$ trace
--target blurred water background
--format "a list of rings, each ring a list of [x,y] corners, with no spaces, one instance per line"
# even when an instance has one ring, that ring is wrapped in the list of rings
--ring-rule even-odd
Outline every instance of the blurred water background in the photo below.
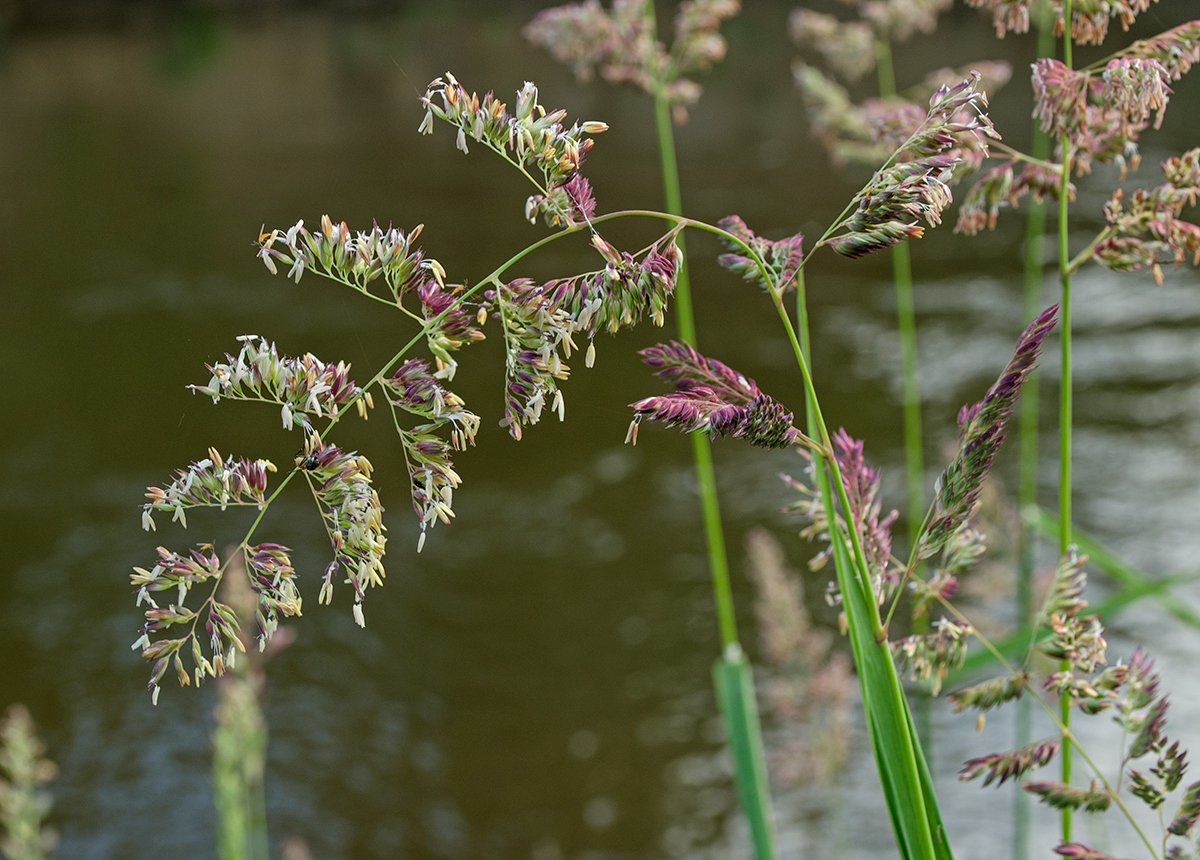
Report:
[[[130,647],[140,622],[126,578],[132,566],[150,564],[156,547],[235,541],[244,516],[189,516],[190,528],[142,532],[137,509],[143,490],[213,447],[288,464],[299,446],[271,408],[211,403],[184,390],[248,332],[371,373],[410,335],[402,317],[311,275],[297,285],[268,274],[254,255],[258,232],[329,214],[351,226],[426,224],[421,242],[456,281],[473,282],[543,232],[523,221],[524,180],[481,149],[464,157],[445,126],[422,138],[418,95],[448,68],[469,88],[508,94],[536,80],[544,103],[611,124],[587,161],[600,210],[661,205],[651,103],[636,92],[577,82],[519,35],[536,4],[414,2],[298,9],[281,4],[110,7],[78,3],[12,18],[0,55],[0,361],[12,374],[0,461],[0,704],[27,703],[62,771],[53,789],[61,858],[215,857],[210,777],[213,691],[166,687],[156,709],[145,692],[146,670]],[[595,369],[578,368],[565,388],[567,422],[543,421],[516,444],[499,427],[502,356],[494,339],[464,352],[455,388],[484,419],[477,447],[458,456],[457,521],[435,529],[420,556],[399,453],[384,421],[347,423],[338,440],[371,456],[391,535],[387,586],[369,595],[366,630],[357,629],[345,602],[318,608],[315,585],[329,549],[310,502],[298,491],[275,505],[263,536],[295,548],[307,613],[292,623],[296,642],[269,664],[267,806],[273,844],[301,836],[316,858],[558,858],[737,857],[746,853],[708,677],[718,640],[687,444],[676,434],[644,428],[636,448],[622,446],[631,400],[658,391],[634,352],[674,333],[645,327],[599,343]],[[1077,522],[1154,576],[1196,568],[1200,530],[1200,277],[1185,267],[1157,288],[1150,277],[1089,270],[1078,279]],[[731,47],[678,138],[686,208],[704,220],[737,213],[764,235],[819,234],[867,175],[834,169],[810,133],[791,79],[786,3],[757,2],[725,27]],[[979,396],[1003,365],[1021,326],[1021,218],[1005,218],[998,233],[967,241],[943,227],[913,248],[931,485],[960,405]],[[866,439],[869,456],[886,469],[890,505],[902,506],[898,363],[889,261],[883,255],[853,264],[821,254],[809,269],[818,380],[831,421]],[[849,764],[835,783],[781,792],[777,805],[784,857],[890,857],[895,851],[856,711]],[[763,388],[799,408],[803,397],[787,346],[762,295],[716,267],[713,240],[690,237],[702,349],[755,377]],[[797,457],[721,443],[715,450],[744,639],[753,648],[755,627],[742,541],[752,525],[767,524],[800,569],[811,552],[779,509],[791,499],[775,473],[802,469]],[[993,717],[983,735],[938,704],[935,766],[961,856],[1007,853],[1011,794],[954,783],[961,760],[1011,745],[1011,719]],[[993,98],[995,125],[1016,146],[1028,142],[1030,37],[998,41],[976,11],[955,7],[936,34],[897,50],[900,85],[915,82],[932,66],[1004,57],[1015,64],[1014,82]],[[1114,657],[1142,642],[1160,659],[1173,700],[1172,735],[1200,742],[1200,637],[1147,601],[1125,611],[1109,629]],[[1199,81],[1179,83],[1162,131],[1146,135],[1141,183],[1157,183],[1157,161],[1198,144]],[[541,278],[594,265],[582,240],[554,245],[520,273]],[[1081,238],[1095,230],[1111,172],[1099,167],[1074,208]],[[1150,35],[1196,15],[1194,2],[1164,0],[1141,17],[1136,35]],[[805,576],[809,609],[828,627],[824,573]],[[653,236],[643,224],[611,230],[619,245],[639,248]],[[1053,500],[1053,430],[1043,438],[1043,489]],[[1044,427],[1053,428],[1054,355],[1048,354]],[[1040,846],[1053,844],[1053,818],[1038,822]],[[1001,483],[1014,487],[1011,455],[1000,467]],[[1197,607],[1196,586],[1178,592]]]

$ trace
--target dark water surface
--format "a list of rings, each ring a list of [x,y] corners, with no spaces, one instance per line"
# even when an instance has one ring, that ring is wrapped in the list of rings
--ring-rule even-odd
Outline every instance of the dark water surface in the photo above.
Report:
[[[287,464],[300,446],[271,408],[211,403],[184,390],[246,332],[270,338],[285,352],[348,360],[365,378],[411,336],[402,317],[311,275],[296,287],[253,259],[258,230],[331,215],[361,229],[372,221],[427,225],[420,241],[456,281],[473,282],[542,233],[522,220],[523,181],[482,150],[463,157],[444,126],[431,138],[417,135],[424,84],[448,68],[468,87],[508,94],[535,79],[544,103],[611,124],[588,161],[601,210],[661,205],[650,105],[635,93],[596,84],[582,87],[518,35],[533,6],[418,3],[386,18],[205,19],[121,31],[24,34],[8,44],[0,72],[0,358],[11,374],[0,462],[0,704],[26,702],[62,771],[54,789],[62,858],[215,857],[209,768],[212,690],[166,688],[153,709],[133,643],[140,620],[127,586],[130,567],[152,562],[155,546],[236,541],[243,517],[192,516],[187,533],[162,521],[155,535],[137,527],[142,490],[214,447]],[[580,858],[741,855],[745,849],[708,678],[718,641],[686,442],[646,427],[636,448],[622,446],[631,401],[656,390],[634,353],[668,334],[647,327],[601,342],[595,370],[578,369],[566,387],[567,422],[543,421],[517,445],[500,429],[501,353],[492,339],[464,353],[455,388],[485,420],[476,448],[457,457],[456,522],[435,529],[420,557],[399,454],[383,420],[344,424],[338,440],[371,456],[391,538],[387,586],[369,595],[366,630],[356,628],[345,600],[319,608],[315,589],[328,547],[310,502],[299,491],[274,505],[263,534],[295,549],[306,607],[294,645],[270,662],[268,817],[273,840],[300,835],[318,858]],[[1078,299],[1078,521],[1156,575],[1195,567],[1200,534],[1200,278],[1185,268],[1157,289],[1148,276],[1083,275]],[[709,221],[736,211],[763,234],[819,233],[865,177],[838,173],[810,137],[791,80],[785,4],[756,4],[729,26],[730,59],[706,79],[706,96],[678,135],[687,207]],[[996,376],[1020,328],[1019,218],[974,242],[938,230],[914,249],[931,456],[954,434],[953,414]],[[883,256],[854,264],[818,256],[810,272],[818,371],[830,419],[865,439],[899,505],[900,433],[889,263]],[[799,382],[769,306],[754,289],[716,270],[711,240],[691,240],[702,346],[798,407]],[[869,756],[856,734],[853,761],[837,787],[781,793],[778,806],[785,857],[831,856],[836,841],[863,857],[894,852]],[[774,474],[800,468],[794,457],[720,444],[716,453],[745,642],[756,638],[741,543],[752,524],[769,524],[798,566],[808,553],[778,509],[790,499]],[[997,718],[979,739],[970,720],[938,712],[937,768],[963,855],[1006,844],[1008,796],[953,786],[959,761],[1008,745],[1009,723]],[[898,56],[902,84],[929,67],[1004,53],[1018,66],[1017,81],[994,99],[996,126],[1019,146],[1028,132],[1027,39],[996,44],[976,13],[960,8],[945,21],[942,42],[920,42]],[[1114,655],[1144,641],[1160,657],[1173,693],[1175,733],[1200,741],[1199,639],[1147,603],[1125,613],[1112,632]],[[1196,144],[1200,90],[1194,80],[1180,83],[1162,132],[1146,137],[1143,182],[1157,182],[1156,161]],[[536,277],[594,265],[583,240],[553,246],[521,272]],[[1145,16],[1143,36],[1195,14],[1194,3],[1166,0]],[[612,230],[625,247],[644,245],[653,235],[642,225]],[[1094,217],[1103,198],[1082,185],[1077,213]],[[809,604],[822,617],[823,574],[808,578]],[[1056,464],[1048,453],[1042,476],[1050,500]]]

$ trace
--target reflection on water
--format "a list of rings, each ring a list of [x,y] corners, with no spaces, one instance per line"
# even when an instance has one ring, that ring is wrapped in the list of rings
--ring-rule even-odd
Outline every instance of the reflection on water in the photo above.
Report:
[[[5,556],[0,565],[0,703],[28,702],[62,771],[55,789],[62,858],[214,857],[208,769],[212,692],[167,689],[155,710],[144,693],[145,668],[129,649],[140,621],[126,587],[128,569],[151,559],[156,542],[227,541],[239,518],[194,517],[189,533],[137,530],[140,492],[210,446],[286,462],[299,445],[279,432],[274,411],[210,403],[183,390],[245,332],[368,371],[394,353],[399,321],[313,277],[295,286],[267,275],[253,256],[258,229],[331,214],[355,224],[425,222],[424,247],[459,279],[474,280],[540,234],[519,219],[526,189],[483,156],[462,157],[446,134],[420,138],[417,94],[447,67],[469,86],[514,91],[526,77],[538,81],[544,101],[612,124],[588,161],[602,209],[656,202],[650,109],[634,93],[573,83],[548,58],[519,46],[516,33],[532,8],[481,9],[418,4],[382,20],[199,21],[193,30],[28,35],[12,43],[0,75],[0,244],[5,262],[0,357],[14,371],[0,467]],[[273,837],[303,836],[317,857],[571,858],[745,855],[708,675],[717,640],[686,446],[669,433],[644,433],[636,449],[621,447],[630,403],[652,387],[633,354],[660,334],[644,329],[602,344],[596,370],[576,373],[566,388],[568,423],[541,423],[517,446],[488,417],[476,448],[461,455],[456,523],[437,528],[419,557],[396,450],[382,421],[348,426],[344,441],[373,459],[393,541],[387,588],[370,596],[365,632],[354,625],[346,605],[316,609],[312,586],[326,558],[310,502],[292,495],[273,508],[264,535],[294,548],[310,612],[295,624],[298,641],[270,665],[268,815]],[[1196,554],[1200,292],[1195,273],[1181,270],[1164,285],[1092,274],[1079,282],[1079,522],[1155,574],[1188,568]],[[731,25],[731,52],[680,138],[687,202],[709,220],[737,211],[764,233],[826,223],[851,191],[808,138],[789,77],[783,5],[762,5]],[[933,433],[949,439],[958,405],[975,397],[1004,361],[1019,327],[1017,262],[1000,242],[965,243],[941,232],[917,249],[922,371]],[[887,261],[855,266],[818,258],[810,283],[827,410],[897,474],[899,431]],[[852,763],[836,788],[798,788],[777,798],[785,856],[888,855],[895,851],[857,723]],[[712,242],[696,237],[698,306],[705,347],[792,403],[801,396],[785,344],[757,293],[714,269]],[[732,547],[753,523],[771,524],[798,565],[806,553],[777,509],[788,500],[775,474],[799,469],[793,457],[719,445],[716,452]],[[940,712],[938,762],[962,854],[1001,838],[1008,793],[951,792],[957,762],[1004,743],[1011,729],[998,718],[979,739],[963,721]],[[1195,642],[1146,603],[1121,616],[1113,653],[1149,641],[1174,690],[1175,731],[1196,731]],[[456,386],[475,410],[495,416],[500,401],[499,352],[491,341],[465,354]],[[1186,105],[1197,103],[1195,82],[1181,83],[1160,144],[1168,151],[1190,144]],[[955,51],[995,50],[985,26],[963,11]],[[581,266],[583,243],[549,250],[527,274]],[[997,99],[997,112],[1023,124],[1020,92]],[[753,631],[748,582],[737,577],[743,627]],[[816,613],[824,580],[816,576],[807,588]]]

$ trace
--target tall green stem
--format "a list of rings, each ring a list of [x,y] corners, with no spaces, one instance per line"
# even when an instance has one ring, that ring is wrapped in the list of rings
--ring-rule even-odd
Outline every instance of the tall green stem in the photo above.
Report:
[[[1021,513],[1018,535],[1018,564],[1016,610],[1020,625],[1030,625],[1033,613],[1033,581],[1035,561],[1036,532],[1025,520],[1025,512],[1036,509],[1038,484],[1039,374],[1035,371],[1028,376],[1021,393],[1018,418],[1019,434],[1019,469],[1018,506]],[[1046,217],[1044,201],[1030,199],[1027,212],[1024,269],[1024,318],[1026,322],[1035,318],[1042,306],[1043,254]],[[1014,786],[1014,860],[1027,860],[1031,796],[1019,786]],[[1043,2],[1035,10],[1039,57],[1053,56],[1054,39],[1049,3]],[[1017,701],[1016,722],[1016,747],[1021,748],[1032,742],[1032,703],[1024,697]],[[1035,125],[1030,154],[1045,161],[1050,155],[1050,137]]]
[[[712,668],[714,685],[728,734],[728,742],[735,764],[735,779],[742,808],[748,822],[757,860],[775,860],[771,802],[752,669],[740,648],[710,442],[703,434],[692,433],[691,438],[723,653]],[[659,144],[666,211],[682,218],[683,208],[670,109],[665,92],[665,80],[656,74],[653,87],[657,136]],[[676,321],[680,337],[690,345],[698,345],[684,239],[681,231],[676,240],[680,252],[674,296]],[[645,0],[644,12],[654,33],[654,8],[652,0]]]
[[[906,475],[907,519],[909,546],[915,546],[923,522],[925,511],[923,496],[924,473],[922,420],[917,360],[915,308],[911,259],[908,243],[902,241],[891,248],[902,381],[902,402]],[[880,96],[885,99],[896,94],[894,67],[890,45],[886,38],[876,38],[876,69]],[[923,697],[917,700],[915,714],[919,734],[926,751],[932,751],[932,719],[929,700]],[[913,618],[913,633],[927,632],[929,623],[928,614]]]
[[[738,640],[726,551],[716,489],[710,442],[700,434],[691,434],[710,566],[717,608],[721,640],[724,648],[737,644]],[[680,183],[669,106],[661,87],[656,87],[654,92],[657,135],[659,144],[666,210],[669,214],[683,216]],[[696,329],[690,287],[684,238],[681,233],[677,241],[681,253],[676,286],[674,293],[676,323],[681,338],[693,346],[697,345]]]
[[[1072,449],[1072,424],[1073,420],[1071,351],[1072,335],[1068,217],[1068,194],[1072,157],[1068,136],[1065,132],[1061,137],[1062,157],[1059,194],[1058,234],[1062,293],[1060,311],[1061,352],[1059,478],[1059,553],[1064,555],[1071,543]],[[1072,0],[1065,0],[1063,14],[1066,22],[1063,61],[1069,69],[1073,65],[1071,36]],[[1061,754],[1061,782],[1069,785],[1071,777],[1071,747],[1064,744]],[[1062,842],[1071,842],[1072,816],[1069,808],[1062,811]],[[1063,695],[1060,705],[1060,719],[1067,731],[1070,726],[1070,697]],[[1069,671],[1068,661],[1063,661],[1062,670]]]

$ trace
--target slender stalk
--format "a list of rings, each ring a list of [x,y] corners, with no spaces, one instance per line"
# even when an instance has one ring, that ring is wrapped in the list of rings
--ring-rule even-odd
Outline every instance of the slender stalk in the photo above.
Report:
[[[1027,378],[1020,397],[1018,420],[1018,459],[1019,463],[1018,506],[1019,512],[1016,611],[1020,627],[1031,625],[1034,610],[1033,601],[1036,531],[1025,521],[1025,512],[1036,509],[1038,484],[1039,374],[1035,369]],[[1043,201],[1030,199],[1027,212],[1024,269],[1024,320],[1034,319],[1042,306],[1043,250],[1047,208]],[[1014,785],[1013,860],[1026,860],[1029,856],[1029,834],[1032,797],[1018,785]],[[1053,56],[1054,38],[1049,3],[1039,3],[1035,12],[1039,57]],[[1016,748],[1022,748],[1033,741],[1032,704],[1023,696],[1016,704]],[[1030,153],[1036,158],[1045,161],[1050,155],[1050,136],[1035,125]]]
[[[738,638],[726,550],[716,488],[710,441],[700,434],[691,434],[692,445],[700,496],[706,541],[716,603],[722,646],[727,648],[738,643]],[[682,200],[669,106],[662,87],[655,87],[655,112],[666,207],[668,214],[682,216]],[[676,241],[681,254],[675,291],[675,318],[681,339],[694,346],[698,345],[687,265],[686,247],[682,233]]]
[[[891,248],[900,353],[907,506],[906,516],[909,547],[915,546],[921,529],[925,512],[923,501],[924,468],[923,461],[923,438],[916,341],[916,322],[911,259],[908,242],[900,242]],[[886,38],[877,37],[875,44],[877,76],[880,96],[886,98],[896,94],[894,68],[890,44]],[[932,750],[932,716],[928,697],[919,697],[915,707],[917,725],[922,744],[928,752]],[[914,634],[926,633],[929,626],[928,614],[912,618]]]
[[[1068,192],[1072,157],[1069,140],[1065,132],[1061,138],[1062,157],[1059,194],[1058,233],[1062,293],[1060,308],[1061,355],[1059,475],[1059,555],[1066,553],[1071,543],[1072,448],[1072,425],[1073,419],[1071,350],[1072,340],[1068,206]],[[1072,0],[1065,0],[1063,12],[1066,24],[1063,42],[1063,61],[1068,68],[1072,67],[1072,43],[1071,36]],[[1070,745],[1064,745],[1061,752],[1061,782],[1070,784],[1072,759]],[[1072,814],[1070,809],[1062,809],[1061,830],[1063,842],[1071,842]],[[1070,731],[1070,698],[1064,695],[1060,702],[1060,719],[1065,731]],[[1062,670],[1070,670],[1069,662],[1064,660]]]

